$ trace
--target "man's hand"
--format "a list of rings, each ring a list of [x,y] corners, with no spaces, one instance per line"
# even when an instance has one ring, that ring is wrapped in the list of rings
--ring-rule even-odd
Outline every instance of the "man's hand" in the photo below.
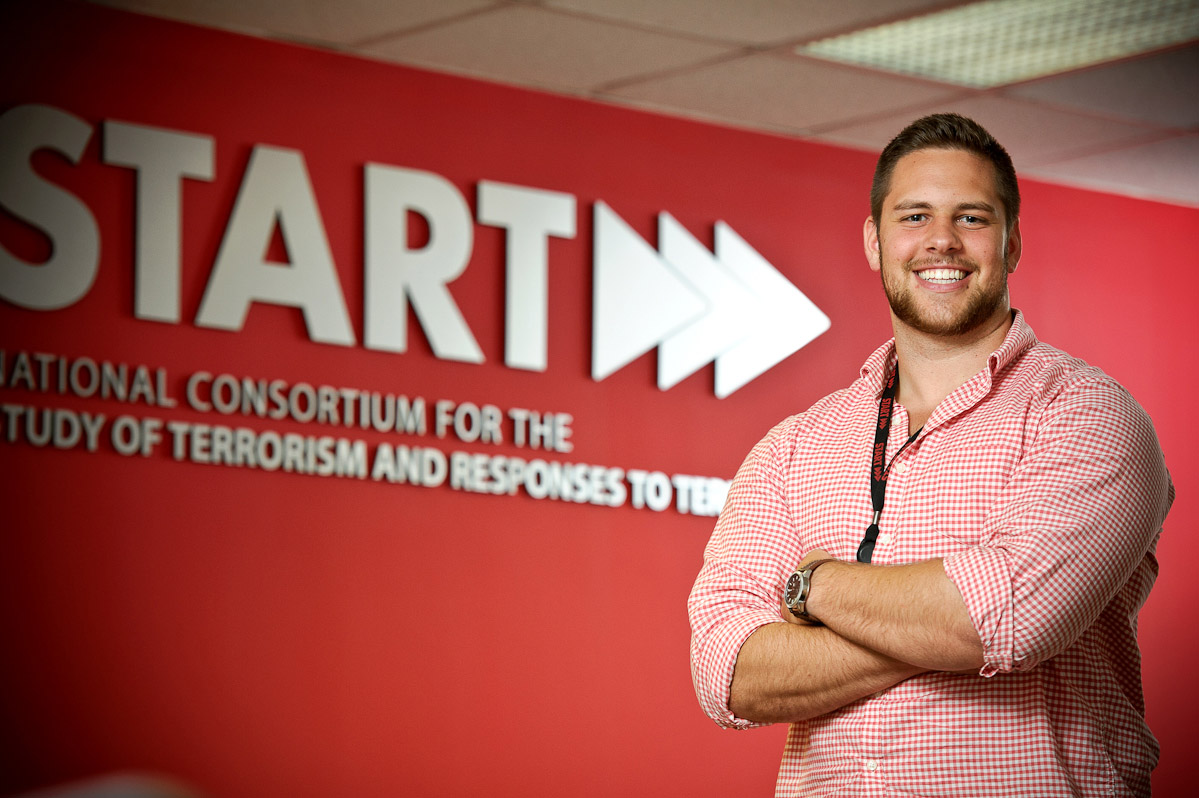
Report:
[[[833,559],[829,553],[823,550],[815,549],[805,555],[799,564],[800,567],[804,566],[820,559]]]
[[[781,617],[788,622],[798,625],[805,626],[811,626],[816,625],[809,621],[796,616],[790,610],[787,606],[784,598],[780,602],[780,607]],[[820,559],[830,559],[830,555],[825,551],[818,549],[814,549],[806,554],[797,566],[796,570],[800,570],[803,566]]]

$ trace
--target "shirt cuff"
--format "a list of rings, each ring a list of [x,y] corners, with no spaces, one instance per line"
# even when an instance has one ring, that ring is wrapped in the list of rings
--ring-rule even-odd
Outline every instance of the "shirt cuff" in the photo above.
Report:
[[[729,619],[711,632],[705,644],[707,665],[703,670],[704,681],[708,687],[704,708],[709,717],[723,728],[744,729],[770,725],[741,718],[732,713],[729,707],[732,679],[738,655],[743,644],[756,630],[772,623],[787,623],[777,615],[755,611]]]
[[[1011,574],[1007,554],[999,548],[974,547],[944,558],[943,563],[947,576],[958,587],[984,648],[984,663],[979,675],[987,678],[1001,672],[1011,672],[1014,668],[1014,633]]]

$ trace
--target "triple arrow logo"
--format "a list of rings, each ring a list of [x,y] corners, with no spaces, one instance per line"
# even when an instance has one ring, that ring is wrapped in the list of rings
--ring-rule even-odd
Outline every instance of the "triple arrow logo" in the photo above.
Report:
[[[725,223],[716,222],[713,254],[665,211],[659,214],[659,251],[655,251],[603,201],[594,205],[594,266],[592,379],[601,380],[658,346],[658,388],[665,391],[710,362],[715,361],[715,395],[721,399],[728,396],[828,330],[830,318]]]

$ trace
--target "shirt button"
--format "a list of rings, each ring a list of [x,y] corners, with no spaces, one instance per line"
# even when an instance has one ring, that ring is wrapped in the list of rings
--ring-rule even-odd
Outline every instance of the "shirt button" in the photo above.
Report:
[[[909,464],[906,461],[896,464],[895,469],[899,474],[906,474],[909,469]]]
[[[878,536],[878,542],[885,544],[890,544],[894,539],[894,535],[890,533],[880,533]]]
[[[866,760],[865,765],[865,769],[869,772],[873,772],[877,770],[879,763],[875,760]]]

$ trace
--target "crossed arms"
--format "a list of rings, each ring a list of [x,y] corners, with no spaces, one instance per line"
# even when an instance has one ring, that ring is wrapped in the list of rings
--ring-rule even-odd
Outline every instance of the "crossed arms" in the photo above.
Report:
[[[828,556],[820,551],[802,551],[784,488],[802,417],[780,425],[753,450],[735,481],[690,599],[693,676],[702,707],[718,724],[736,727],[817,717],[926,671],[972,671],[984,676],[1032,668],[1073,644],[1135,575],[1146,593],[1156,566],[1151,553],[1174,493],[1148,416],[1117,385],[1085,385],[1058,395],[974,536],[980,542],[937,558],[893,567],[830,562],[815,571],[807,608],[825,627],[785,623],[779,605],[782,583],[798,563]],[[836,555],[849,560],[851,541]]]
[[[983,665],[983,648],[959,591],[946,575],[940,558],[904,566],[876,567],[852,563],[827,563],[814,573],[808,612],[826,622],[825,628],[799,622],[765,625],[754,631],[741,647],[735,667],[729,704],[733,714],[759,722],[795,721],[821,715],[924,671],[977,671]],[[810,552],[803,562],[825,557],[825,552]]]

